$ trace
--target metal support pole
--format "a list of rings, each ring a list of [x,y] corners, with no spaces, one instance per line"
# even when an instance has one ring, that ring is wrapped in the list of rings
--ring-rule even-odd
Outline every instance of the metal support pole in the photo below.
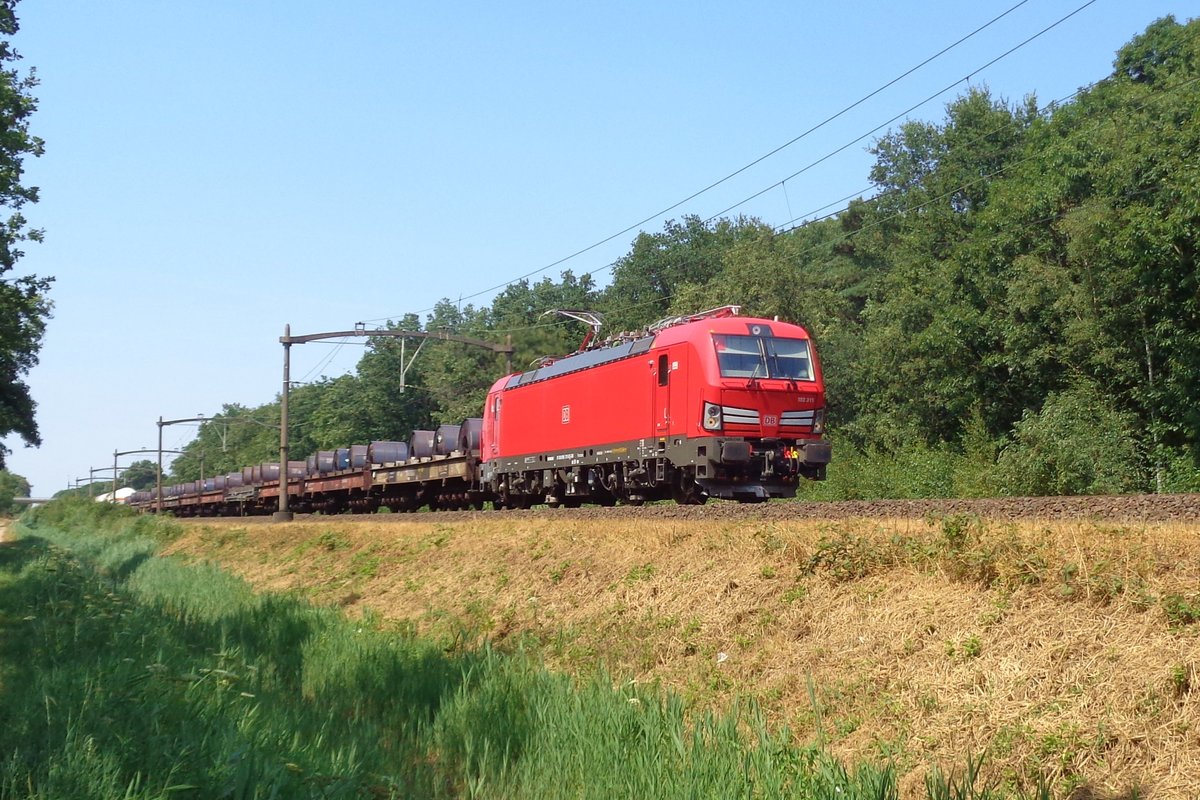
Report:
[[[273,514],[273,520],[277,522],[286,522],[293,520],[293,515],[288,506],[288,494],[289,484],[287,470],[289,445],[288,440],[288,403],[290,384],[290,349],[291,343],[290,324],[286,324],[284,334],[280,341],[284,349],[283,378],[280,409],[280,461],[279,500],[278,511]]]
[[[163,443],[163,418],[160,414],[157,424],[158,429],[157,464],[156,487],[156,513],[161,515],[162,511],[162,465]]]
[[[278,510],[273,517],[275,521],[290,521],[294,516],[288,509],[288,482],[287,477],[288,451],[288,407],[290,384],[290,345],[322,340],[355,336],[400,338],[403,353],[403,338],[433,339],[456,342],[486,348],[494,353],[504,353],[507,372],[511,374],[513,349],[510,334],[505,345],[501,345],[472,338],[441,332],[435,333],[415,331],[387,330],[368,331],[362,323],[357,323],[353,331],[328,332],[291,337],[290,324],[285,326],[284,334],[279,340],[284,348],[284,371],[280,407],[280,489]],[[403,392],[403,371],[400,385]]]
[[[162,482],[163,474],[162,461],[163,453],[184,454],[181,450],[163,449],[163,427],[182,423],[199,422],[203,423],[209,420],[204,415],[199,414],[195,417],[166,420],[161,416],[157,420],[158,432],[157,463],[156,490],[156,513],[162,513],[163,507],[163,495]],[[142,450],[130,452],[156,452],[153,450]],[[201,477],[203,480],[203,461],[201,461]],[[201,450],[201,460],[204,454]]]
[[[118,472],[117,460],[118,458],[118,451],[114,450],[113,458],[114,458],[113,470],[112,495],[109,501],[115,503],[116,501],[117,484]]]

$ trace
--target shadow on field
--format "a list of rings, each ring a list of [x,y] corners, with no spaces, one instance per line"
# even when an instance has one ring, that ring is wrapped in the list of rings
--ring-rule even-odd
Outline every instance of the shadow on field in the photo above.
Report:
[[[459,690],[474,656],[453,656],[410,638],[368,629],[297,597],[252,594],[238,579],[205,566],[152,557],[147,552],[105,553],[103,566],[83,562],[47,539],[29,535],[0,549],[0,719],[0,752],[21,754],[18,760],[0,764],[0,798],[22,786],[37,786],[48,796],[75,796],[82,785],[96,796],[120,796],[131,780],[197,787],[211,796],[276,796],[285,797],[438,796],[447,785],[447,774],[430,760],[430,735],[442,704]]]

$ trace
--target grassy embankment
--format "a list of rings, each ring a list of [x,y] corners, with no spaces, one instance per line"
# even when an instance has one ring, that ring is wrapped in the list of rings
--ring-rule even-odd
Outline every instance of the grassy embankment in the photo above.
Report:
[[[416,558],[392,560],[385,549],[405,539],[409,553],[459,560],[451,541],[467,542],[470,534],[434,524],[390,530],[390,542],[356,547],[352,537],[326,525],[316,532],[289,526],[248,531],[229,526],[182,528],[170,522],[129,516],[95,504],[61,504],[41,510],[16,531],[21,538],[0,551],[0,798],[328,797],[895,797],[895,771],[874,758],[848,773],[816,740],[797,739],[742,701],[720,712],[636,681],[614,681],[593,667],[602,654],[579,656],[577,679],[541,668],[535,655],[563,653],[585,638],[563,630],[558,647],[535,638],[549,629],[536,626],[510,651],[477,645],[451,617],[430,607],[410,623],[393,624],[380,609],[349,619],[339,611],[289,595],[253,593],[249,584],[209,564],[156,556],[163,541],[174,539],[179,553],[206,539],[213,548],[269,560],[270,552],[245,546],[295,536],[277,556],[320,586],[356,580],[364,590],[403,563],[413,585],[446,576],[417,570]],[[936,778],[930,782],[932,797],[975,796]],[[551,586],[568,581],[573,564],[563,561],[546,575]],[[630,585],[652,582],[656,570],[648,559],[628,580]],[[476,605],[476,634],[488,626],[487,608]],[[810,705],[818,728],[824,730],[820,701]],[[516,634],[522,611],[508,620]],[[553,525],[534,537],[555,536]],[[717,680],[711,691],[727,696]]]
[[[981,781],[1028,792],[1042,776],[1059,797],[1088,786],[1096,797],[1128,797],[1136,786],[1158,798],[1191,798],[1200,784],[1200,728],[1196,728],[1200,654],[1200,541],[1195,525],[1013,524],[967,519],[754,522],[643,520],[577,521],[549,511],[526,516],[482,515],[454,523],[423,516],[359,524],[331,520],[272,526],[233,520],[189,523],[170,551],[221,562],[259,588],[293,592],[435,642],[495,643],[539,654],[555,672],[586,677],[601,665],[625,692],[656,686],[672,692],[695,717],[755,701],[773,731],[791,730],[793,746],[818,745],[849,763],[893,763],[902,797],[923,797],[930,768],[953,769],[982,756]]]

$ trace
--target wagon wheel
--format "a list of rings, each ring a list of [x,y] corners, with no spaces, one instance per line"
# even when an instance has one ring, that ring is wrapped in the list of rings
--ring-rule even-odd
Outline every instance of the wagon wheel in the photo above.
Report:
[[[678,505],[703,505],[708,498],[707,493],[696,482],[688,470],[679,470],[678,479],[672,482],[671,489],[672,498]]]

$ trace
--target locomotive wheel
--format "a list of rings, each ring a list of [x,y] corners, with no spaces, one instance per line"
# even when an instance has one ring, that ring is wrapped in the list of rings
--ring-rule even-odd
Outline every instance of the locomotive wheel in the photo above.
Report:
[[[681,471],[678,480],[672,483],[671,490],[672,499],[679,505],[703,505],[709,497],[686,471]]]

